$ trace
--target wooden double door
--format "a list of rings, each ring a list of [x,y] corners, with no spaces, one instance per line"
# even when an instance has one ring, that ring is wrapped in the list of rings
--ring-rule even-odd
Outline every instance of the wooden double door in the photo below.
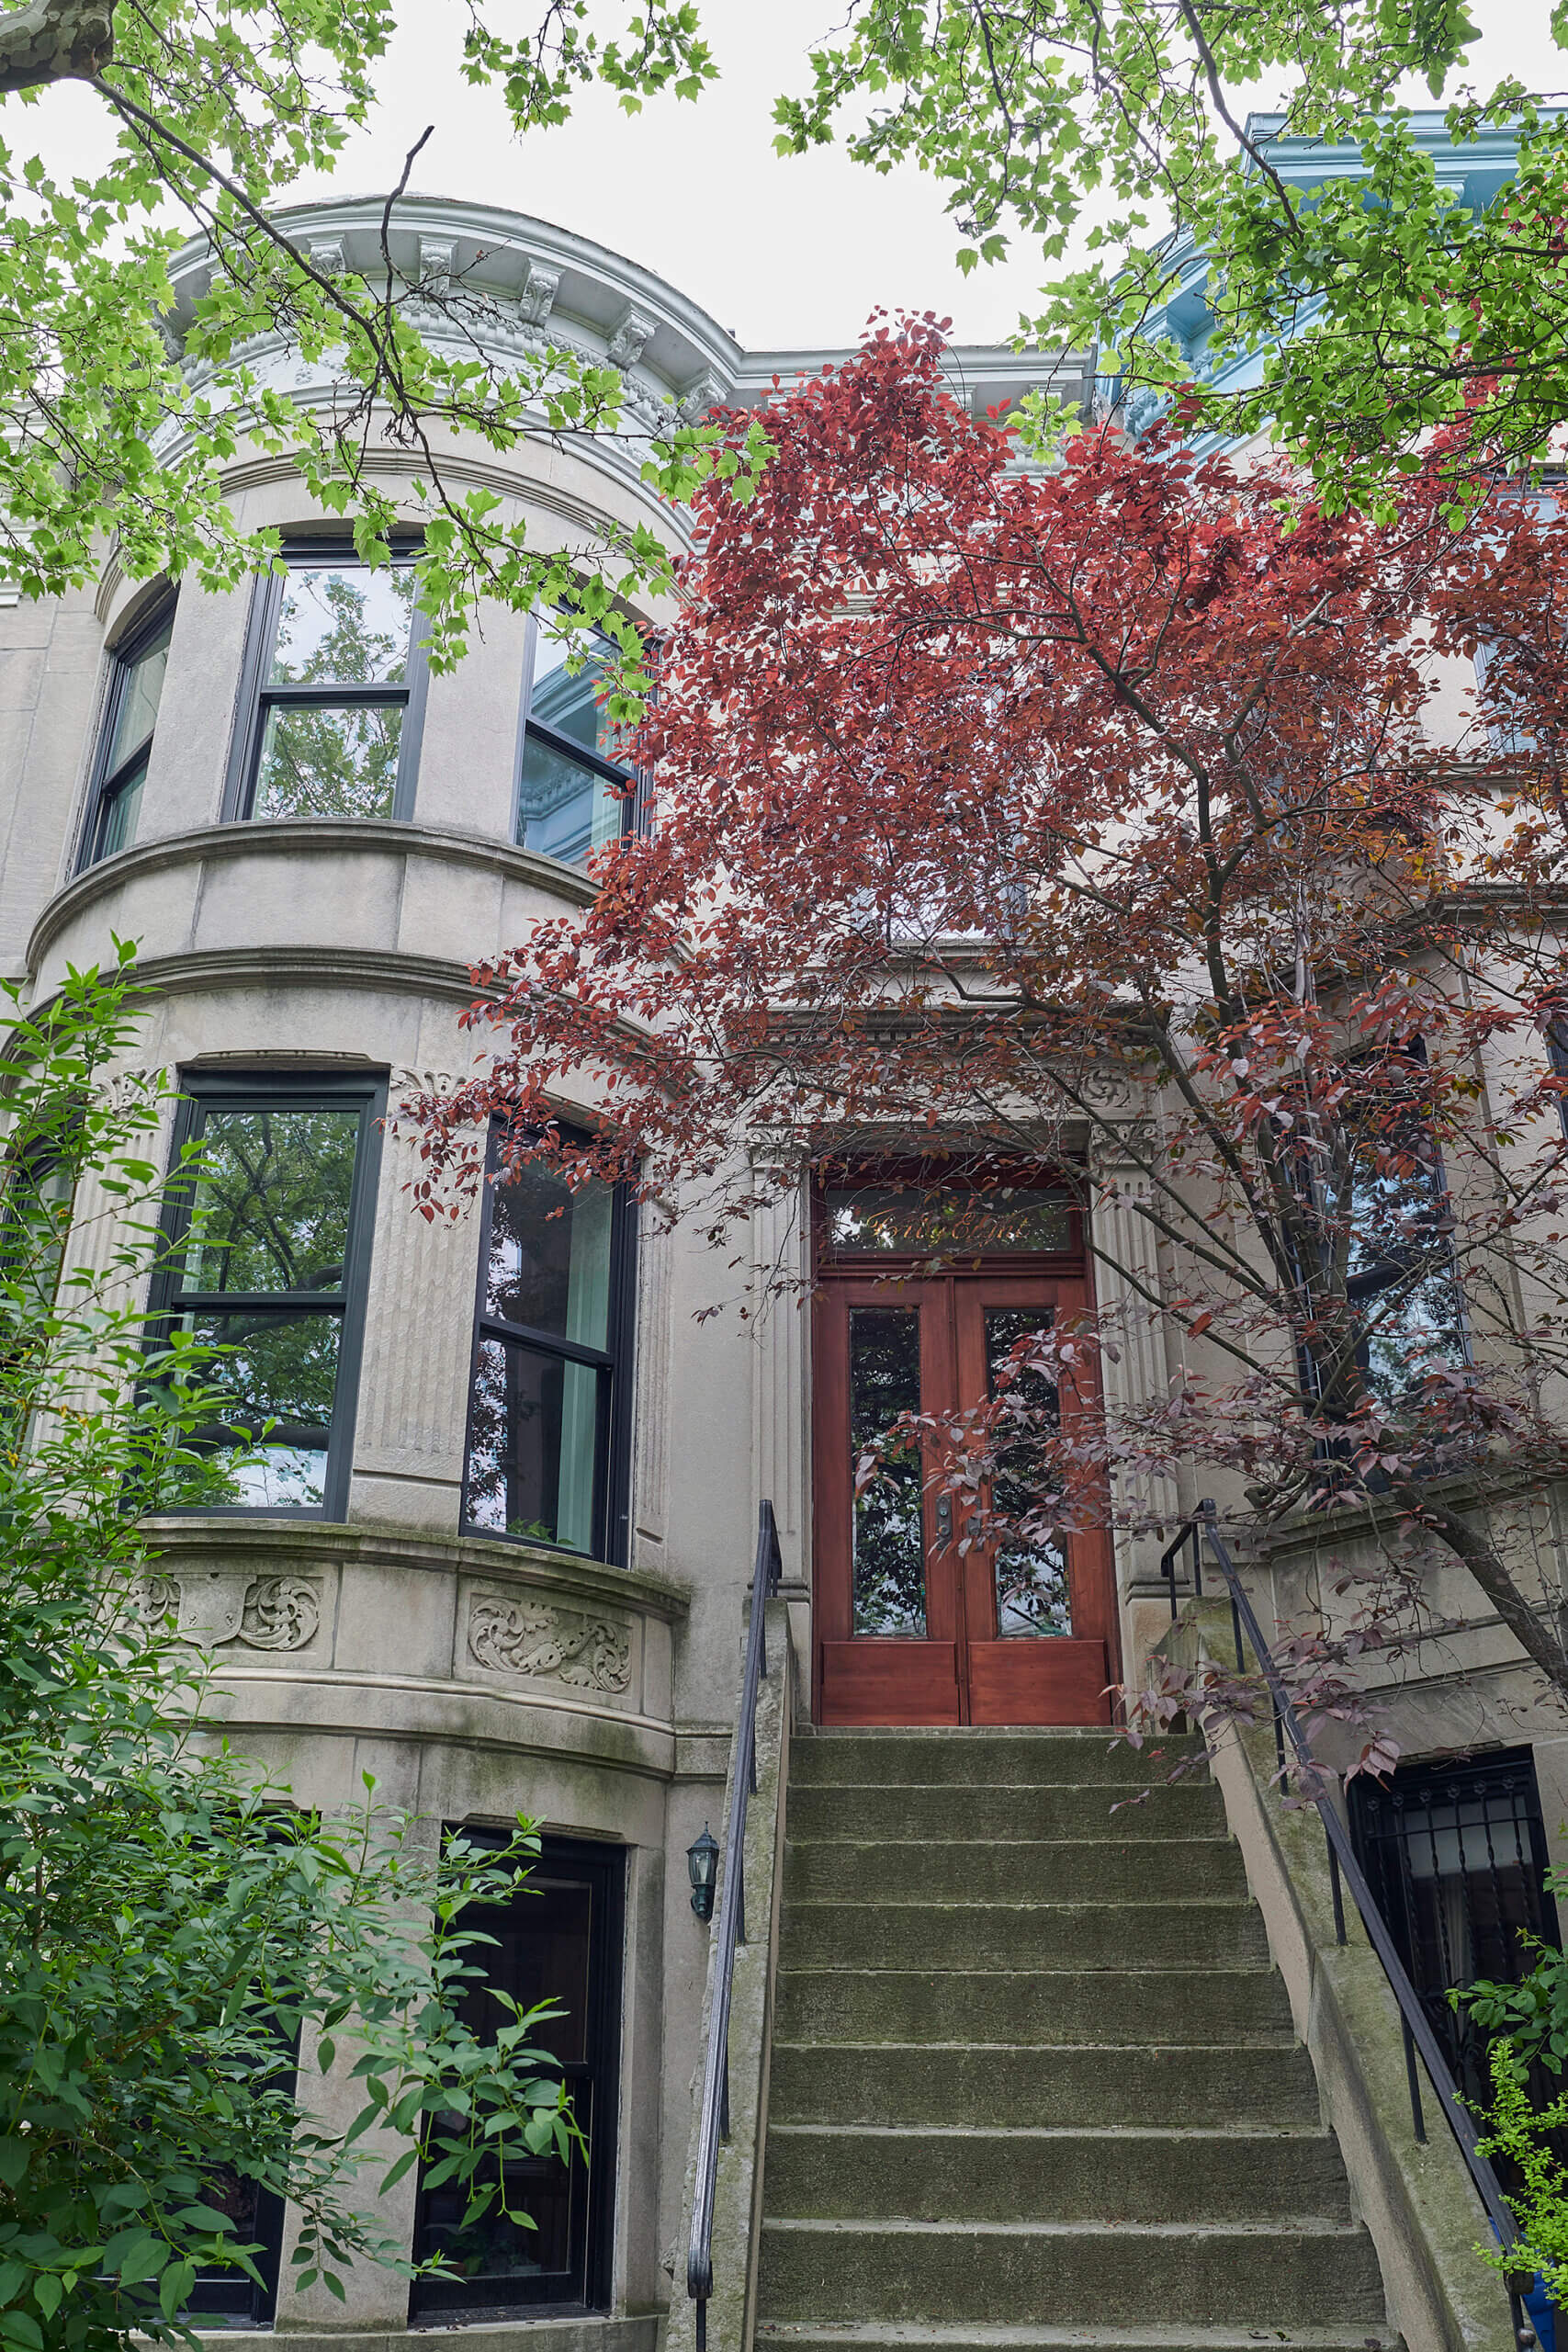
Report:
[[[979,1520],[965,1521],[963,1498],[940,1491],[934,1440],[919,1454],[886,1457],[881,1476],[856,1496],[855,1464],[901,1413],[960,1413],[985,1400],[1016,1341],[1085,1306],[1083,1282],[979,1272],[876,1279],[868,1272],[826,1275],[818,1293],[815,1333],[816,1715],[823,1724],[1094,1724],[1111,1722],[1110,1685],[1115,1668],[1114,1596],[1110,1542],[1102,1525],[1029,1544],[1010,1534],[983,1540]],[[1098,1411],[1098,1397],[1085,1389],[1047,1391],[1039,1374],[1025,1375],[1037,1383],[1037,1402],[1069,1431],[1075,1418]],[[1011,1481],[1003,1460],[993,1500],[1000,1514],[1019,1506],[1030,1482],[1021,1464]]]

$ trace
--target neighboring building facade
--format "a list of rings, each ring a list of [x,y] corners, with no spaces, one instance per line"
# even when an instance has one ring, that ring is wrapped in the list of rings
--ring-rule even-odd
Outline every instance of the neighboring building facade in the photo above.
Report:
[[[837,1264],[815,1326],[789,1306],[751,1325],[694,1319],[734,1279],[694,1236],[649,1237],[628,1204],[526,1175],[453,1222],[412,1213],[412,1148],[380,1125],[402,1094],[447,1086],[471,1068],[468,966],[516,944],[534,919],[585,903],[584,856],[628,817],[586,675],[568,677],[546,622],[488,609],[457,673],[428,677],[415,644],[406,575],[367,575],[303,497],[286,460],[250,459],[231,485],[241,520],[284,533],[288,575],[225,596],[127,582],[111,560],[95,594],[0,611],[0,955],[42,1005],[63,973],[132,938],[157,1001],[141,1046],[145,1066],[177,1072],[186,1099],[159,1148],[205,1142],[216,1221],[148,1304],[235,1347],[254,1407],[276,1423],[261,1462],[216,1489],[212,1512],[158,1523],[169,1605],[218,1658],[235,1735],[310,1805],[351,1803],[363,1773],[431,1821],[502,1828],[522,1809],[547,1825],[542,1901],[499,1924],[508,1982],[566,2001],[561,2052],[596,2148],[590,2174],[541,2170],[537,2239],[495,2242],[465,2283],[414,2288],[415,2322],[539,2324],[644,2352],[684,2272],[680,2230],[707,1944],[689,1902],[685,1851],[722,1814],[758,1499],[776,1505],[794,1632],[820,1721],[1089,1724],[1167,1622],[1153,1549],[1079,1538],[1067,1594],[1015,1595],[1016,1623],[949,1595],[956,1628],[912,1623],[891,1555],[875,1628],[851,1610],[848,1482],[853,1438],[1006,1345],[1047,1283],[1060,1303],[1089,1295],[1084,1236],[1044,1183],[975,1243],[987,1281],[942,1302],[944,1339],[920,1336],[927,1303],[877,1304],[864,1286],[922,1240],[828,1197],[816,1205]],[[608,252],[525,217],[411,198],[393,236],[412,277],[435,247],[512,304],[520,347],[541,330],[626,368],[637,418],[764,400],[768,386],[831,355],[744,353],[678,292]],[[1439,1673],[1395,1699],[1399,1730],[1413,1754],[1497,1750],[1498,1800],[1432,1781],[1423,1818],[1443,1836],[1415,1875],[1464,1880],[1466,1825],[1516,1822],[1502,1873],[1527,1908],[1568,1799],[1562,1726],[1540,1717],[1495,1627],[1467,1635],[1464,1676]],[[606,441],[466,460],[552,547],[592,541],[607,520],[671,530],[624,447]],[[279,2326],[398,2333],[412,2317],[404,2282],[361,2267],[348,2306],[283,2291]],[[1064,371],[1001,351],[956,351],[954,373],[977,412]],[[291,215],[294,232],[354,261],[375,244],[379,207],[350,203]],[[450,2243],[455,2218],[407,2179],[388,2216],[419,2252]],[[810,1216],[758,1213],[756,1263],[807,1247]],[[908,1634],[895,1697],[868,1683],[863,1634]],[[1379,1819],[1368,1838],[1411,1882],[1396,1826]],[[1112,1376],[1163,1387],[1152,1342]],[[1112,1253],[1126,1265],[1145,1247],[1130,1228]],[[245,2290],[235,2323],[274,2316]],[[288,2217],[260,2217],[285,2256]]]

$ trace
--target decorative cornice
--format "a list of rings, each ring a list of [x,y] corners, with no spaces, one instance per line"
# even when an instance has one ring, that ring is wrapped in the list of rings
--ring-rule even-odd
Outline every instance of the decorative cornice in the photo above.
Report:
[[[537,217],[444,197],[410,194],[393,207],[389,247],[394,271],[417,289],[426,256],[441,246],[451,249],[450,275],[490,308],[497,357],[522,356],[548,345],[626,368],[627,412],[646,429],[715,403],[750,407],[770,400],[775,376],[786,382],[849,356],[841,345],[748,353],[692,300],[661,277],[592,241]],[[955,394],[976,413],[1039,387],[1077,397],[1092,377],[1092,361],[1081,354],[1023,352],[1000,345],[953,346],[947,368]],[[357,197],[282,208],[274,216],[279,227],[313,253],[335,244],[349,270],[385,271],[380,239],[384,198]],[[211,275],[209,251],[197,239],[175,254],[170,267],[176,296],[173,324],[180,333]],[[282,344],[282,339],[260,335],[241,355],[254,362]],[[442,315],[426,303],[420,324],[439,336]],[[476,323],[468,340],[484,344],[488,332]]]

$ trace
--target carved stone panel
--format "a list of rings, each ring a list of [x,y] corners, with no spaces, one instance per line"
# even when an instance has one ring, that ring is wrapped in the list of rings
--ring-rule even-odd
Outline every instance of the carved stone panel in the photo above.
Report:
[[[508,1597],[479,1591],[469,1596],[464,1640],[467,1666],[511,1678],[518,1677],[613,1695],[626,1693],[632,1679],[632,1627],[626,1621],[592,1608],[574,1609],[533,1593]]]
[[[233,1644],[243,1648],[276,1652],[297,1651],[309,1645],[320,1628],[322,1613],[322,1584],[319,1578],[289,1574],[254,1575],[247,1570],[209,1569],[172,1573],[160,1570],[144,1578],[141,1595],[143,1612],[153,1618],[175,1617],[179,1635],[208,1650]]]

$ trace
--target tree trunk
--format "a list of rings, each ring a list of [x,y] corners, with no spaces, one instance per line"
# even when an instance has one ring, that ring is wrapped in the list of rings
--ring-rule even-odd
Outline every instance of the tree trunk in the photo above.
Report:
[[[29,6],[0,17],[0,93],[26,90],[65,78],[90,78],[107,65],[113,54],[113,0],[29,0]]]

